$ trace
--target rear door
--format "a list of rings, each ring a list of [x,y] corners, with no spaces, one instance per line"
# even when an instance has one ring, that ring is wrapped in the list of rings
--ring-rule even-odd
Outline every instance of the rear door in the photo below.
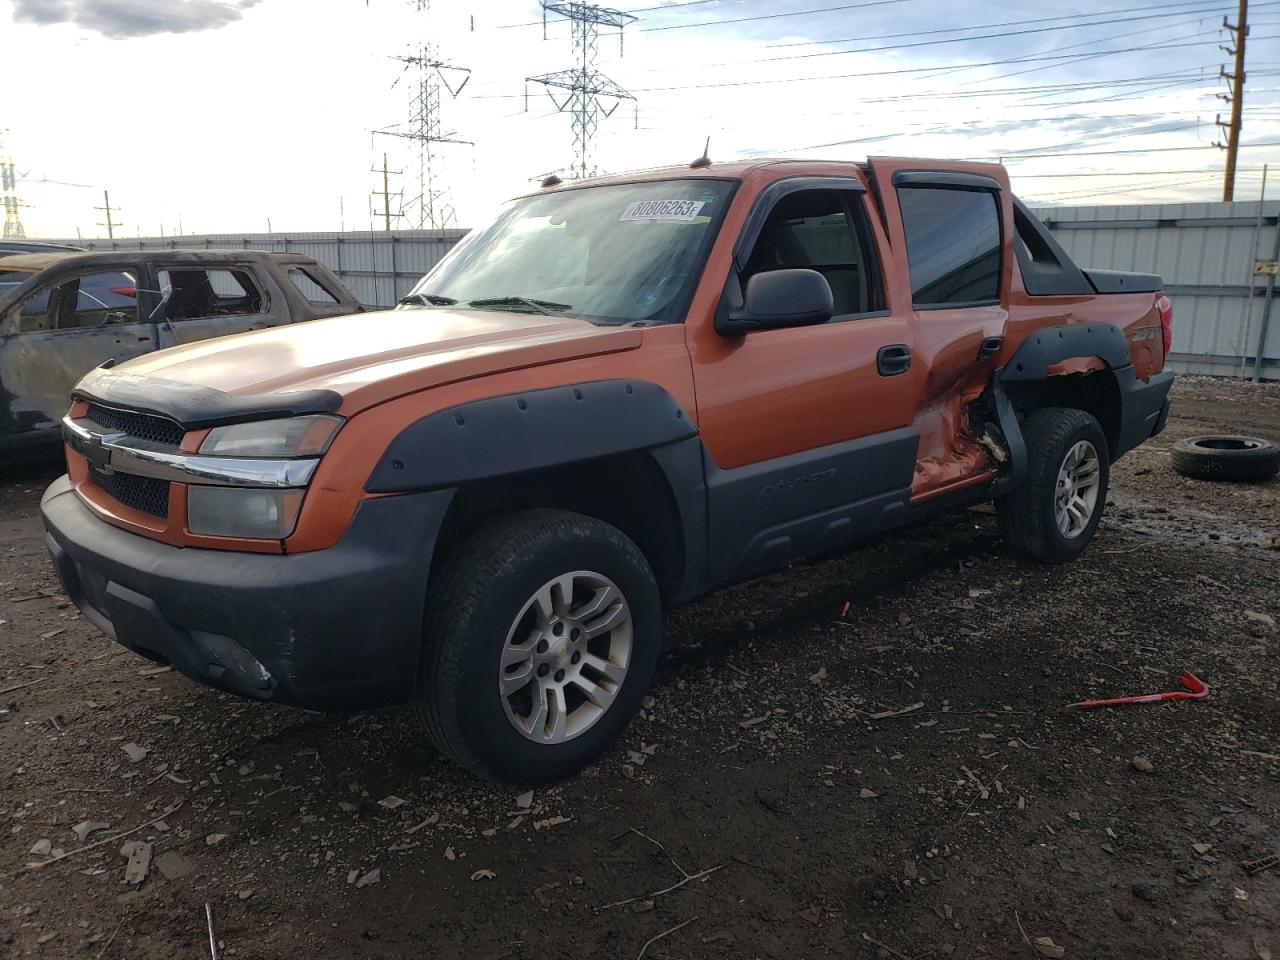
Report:
[[[284,303],[273,304],[272,295],[278,293],[250,263],[229,263],[225,265],[175,263],[155,265],[157,287],[160,297],[157,315],[162,348],[273,326],[283,322],[289,313]]]
[[[968,435],[965,408],[988,385],[1007,332],[1013,232],[1011,201],[1005,171],[997,165],[932,165],[929,161],[875,158],[869,163],[889,242],[907,273],[913,332],[913,364],[919,368],[916,420],[921,432],[920,466],[913,482],[913,501],[971,481],[987,466],[980,448]]]

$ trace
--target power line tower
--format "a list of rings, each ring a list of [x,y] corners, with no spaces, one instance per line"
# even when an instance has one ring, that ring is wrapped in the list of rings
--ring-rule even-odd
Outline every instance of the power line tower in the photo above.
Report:
[[[104,188],[104,206],[100,207],[94,207],[95,210],[100,210],[105,212],[105,223],[98,223],[97,225],[106,228],[108,235],[108,239],[114,239],[114,230],[124,224],[113,221],[112,212],[114,210],[118,213],[121,208],[111,206],[109,200],[109,192]]]
[[[445,93],[455,100],[469,81],[471,70],[442,60],[438,44],[428,42],[420,45],[410,54],[396,57],[412,75],[410,90],[410,116],[406,130],[381,129],[374,133],[403,138],[416,144],[417,194],[401,207],[406,218],[415,228],[444,228],[456,224],[456,214],[441,176],[443,158],[437,150],[441,144],[475,144],[457,137],[456,131],[445,131],[441,118],[441,105]],[[434,35],[431,22],[431,0],[410,0],[424,17],[424,31],[429,37]]]
[[[1227,151],[1223,189],[1223,201],[1231,201],[1233,197],[1240,135],[1242,129],[1246,39],[1249,32],[1247,22],[1247,0],[1239,0],[1237,23],[1233,26],[1224,15],[1222,27],[1232,33],[1234,47],[1220,47],[1229,55],[1234,57],[1234,70],[1229,75],[1224,67],[1220,67],[1220,77],[1227,81],[1229,94],[1225,95],[1219,94],[1219,98],[1231,105],[1231,120],[1225,124],[1218,116],[1215,123],[1226,131],[1227,142],[1214,144]]]
[[[19,212],[22,205],[17,194],[15,164],[11,157],[7,155],[4,149],[3,134],[8,131],[0,131],[0,186],[3,192],[4,218],[3,238],[8,239],[25,239],[25,233]]]
[[[635,102],[635,96],[595,69],[600,26],[617,27],[621,52],[623,29],[638,18],[621,11],[574,0],[542,1],[545,40],[547,12],[561,15],[570,20],[576,66],[569,69],[527,78],[527,82],[542,84],[559,112],[571,112],[575,154],[572,170],[574,178],[584,178],[595,174],[595,167],[591,159],[593,141],[600,121],[611,116],[624,99]],[[565,91],[564,100],[558,100],[553,90]],[[529,105],[526,90],[526,111]]]

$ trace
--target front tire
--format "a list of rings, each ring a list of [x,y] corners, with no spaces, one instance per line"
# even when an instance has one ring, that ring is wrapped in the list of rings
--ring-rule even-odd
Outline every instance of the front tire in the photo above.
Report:
[[[1028,455],[1027,477],[1017,488],[997,500],[999,530],[1009,548],[1017,555],[1042,563],[1059,564],[1077,558],[1091,542],[1103,512],[1109,483],[1109,449],[1099,422],[1086,411],[1069,408],[1044,408],[1031,412],[1023,426]]]
[[[593,762],[618,738],[637,711],[654,673],[661,634],[661,603],[654,575],[640,549],[622,531],[595,519],[563,511],[532,510],[510,516],[477,533],[458,550],[429,589],[419,709],[440,752],[475,774],[502,785],[533,786],[564,779]]]

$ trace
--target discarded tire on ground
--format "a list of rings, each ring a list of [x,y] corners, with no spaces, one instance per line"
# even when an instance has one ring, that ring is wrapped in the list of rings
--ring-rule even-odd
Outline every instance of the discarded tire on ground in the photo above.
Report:
[[[1173,445],[1171,455],[1174,469],[1182,475],[1200,480],[1254,482],[1265,481],[1280,472],[1280,446],[1265,439],[1230,435],[1206,435],[1179,440]]]

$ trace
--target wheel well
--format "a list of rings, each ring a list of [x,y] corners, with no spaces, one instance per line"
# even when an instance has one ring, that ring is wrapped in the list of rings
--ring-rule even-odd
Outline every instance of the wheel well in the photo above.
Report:
[[[456,549],[480,529],[510,513],[533,508],[563,509],[596,518],[621,530],[637,544],[654,571],[665,605],[679,590],[685,571],[683,536],[674,497],[661,468],[647,452],[639,451],[473,483],[459,489],[446,514],[432,559],[431,576],[435,578]]]
[[[1080,408],[1093,415],[1099,422],[1107,439],[1109,450],[1113,457],[1120,441],[1121,417],[1121,400],[1119,387],[1114,374],[1109,369],[1082,375],[1064,375],[1048,377],[1043,380],[1010,383],[1006,389],[1016,411],[1022,415],[1036,409],[1051,406]]]

